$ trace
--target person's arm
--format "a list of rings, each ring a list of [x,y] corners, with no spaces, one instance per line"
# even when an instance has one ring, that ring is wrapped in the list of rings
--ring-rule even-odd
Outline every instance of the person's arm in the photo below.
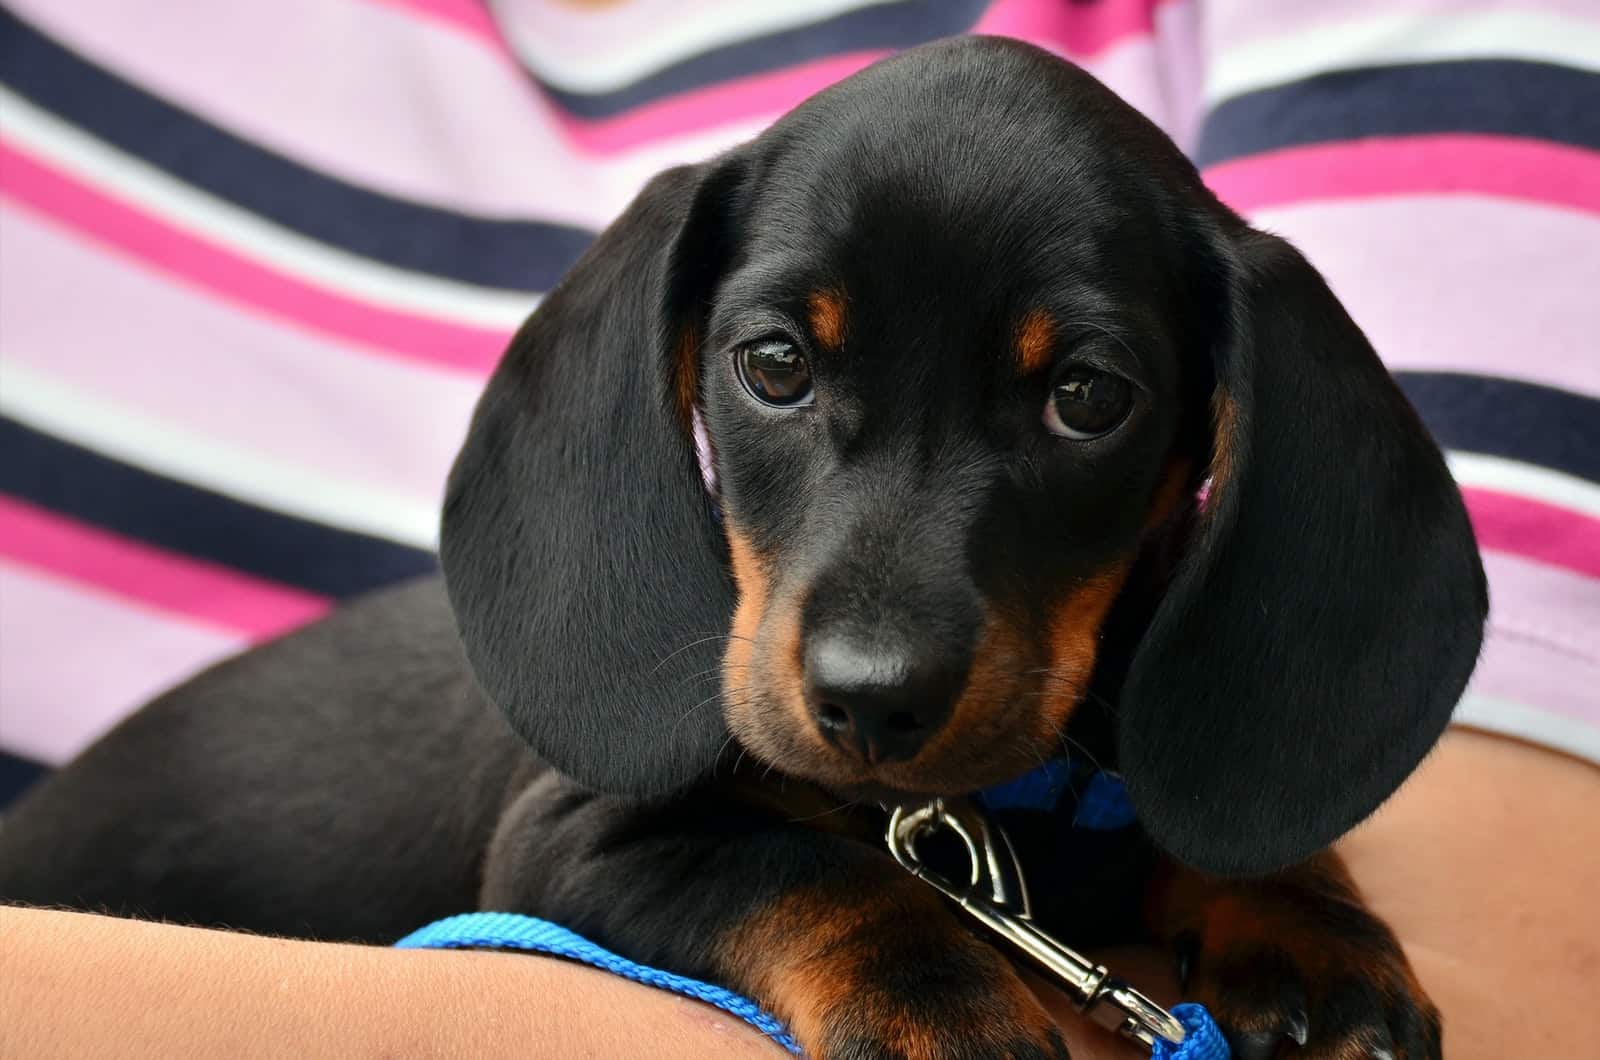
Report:
[[[166,1058],[177,1055],[245,1057],[615,1057],[645,1056],[687,1060],[788,1055],[732,1016],[704,1005],[574,964],[525,955],[455,951],[411,951],[277,939],[56,911],[0,908],[0,990],[6,1015],[0,1022],[0,1056],[40,1058],[98,1056]]]
[[[1394,926],[1423,984],[1444,1015],[1445,1055],[1452,1060],[1488,1060],[1509,1057],[1600,1056],[1600,768],[1563,754],[1502,737],[1454,729],[1390,803],[1340,845],[1346,861],[1373,910]]]
[[[743,1024],[709,1007],[563,962],[515,954],[408,951],[280,940],[58,912],[0,909],[0,989],[7,1017],[0,1021],[0,1056],[205,1055],[564,1057],[780,1057],[787,1054]],[[1600,881],[1600,770],[1565,756],[1500,738],[1453,731],[1393,801],[1340,846],[1373,908],[1396,928],[1422,981],[1443,1012],[1451,1060],[1588,1054],[1600,1046],[1600,1004],[1594,970],[1600,966],[1600,929],[1594,911]],[[1041,986],[1060,1018],[1075,1060],[1125,1060],[1139,1053],[1110,1041]],[[1175,997],[1168,956],[1145,949],[1102,955],[1114,969],[1166,1001]]]

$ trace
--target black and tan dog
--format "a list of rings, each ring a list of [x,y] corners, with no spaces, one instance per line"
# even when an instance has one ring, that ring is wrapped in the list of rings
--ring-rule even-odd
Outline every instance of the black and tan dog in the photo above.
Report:
[[[1476,660],[1485,588],[1463,506],[1438,451],[1360,333],[1303,258],[1223,208],[1160,131],[1078,69],[1014,42],[968,38],[887,60],[810,100],[747,146],[656,178],[523,327],[487,389],[450,482],[442,529],[443,581],[405,586],[203,674],[133,717],[33,794],[0,828],[0,896],[263,931],[385,943],[436,917],[480,906],[545,915],[634,958],[747,991],[787,1020],[815,1057],[1061,1056],[1060,1036],[1006,959],[881,850],[882,803],[993,786],[1075,747],[1125,777],[1141,826],[1112,834],[1075,832],[1061,816],[1020,813],[1011,821],[1045,927],[1078,944],[1144,937],[1174,946],[1188,995],[1212,1005],[1244,1055],[1437,1057],[1440,1024],[1389,930],[1369,913],[1328,845],[1393,792],[1437,738]]]

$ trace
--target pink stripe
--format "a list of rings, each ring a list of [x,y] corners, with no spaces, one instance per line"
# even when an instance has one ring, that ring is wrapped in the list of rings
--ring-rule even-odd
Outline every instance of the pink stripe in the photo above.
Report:
[[[1542,707],[1569,717],[1600,721],[1600,697],[1595,696],[1596,680],[1600,678],[1600,581],[1519,557],[1485,549],[1484,560],[1490,591],[1489,635],[1472,685],[1477,692]]]
[[[1481,547],[1510,553],[1600,579],[1600,521],[1578,512],[1529,499],[1482,488],[1464,487],[1462,491]]]
[[[321,616],[331,606],[325,598],[293,588],[277,585],[221,566],[152,547],[11,498],[0,496],[0,556],[135,602],[255,640],[270,638]]]
[[[44,218],[0,205],[0,363],[23,369],[197,440],[271,458],[287,468],[314,468],[327,479],[348,481],[425,504],[436,504],[482,384],[477,377],[425,367],[407,359],[367,357],[353,347],[246,310],[105,249]],[[82,291],[93,291],[94,312],[81,312]]]
[[[1210,166],[1204,174],[1207,183],[1229,206],[1246,211],[1306,201],[1412,194],[1473,194],[1543,202],[1591,212],[1600,212],[1600,154],[1574,147],[1508,137],[1473,135],[1441,135],[1394,138],[1377,138],[1292,148]]]
[[[354,341],[379,354],[392,354],[468,373],[487,374],[505,346],[510,334],[448,323],[416,315],[387,310],[336,295],[260,265],[217,244],[193,236],[54,169],[11,143],[0,142],[0,192],[144,262],[221,296],[316,331]]]
[[[1427,195],[1302,204],[1254,212],[1251,220],[1293,241],[1316,265],[1393,370],[1452,371],[1502,375],[1600,397],[1600,358],[1593,356],[1595,336],[1600,333],[1600,300],[1594,296],[1594,277],[1600,274],[1600,216],[1541,204],[1487,197]]]
[[[153,695],[245,646],[245,640],[204,625],[196,625],[0,559],[0,737],[8,750],[52,764],[63,763]]]
[[[1600,707],[1596,706],[1595,690],[1600,680],[1600,663],[1556,648],[1538,636],[1529,636],[1490,624],[1469,690],[1484,695],[1527,705],[1561,717],[1600,726]]]

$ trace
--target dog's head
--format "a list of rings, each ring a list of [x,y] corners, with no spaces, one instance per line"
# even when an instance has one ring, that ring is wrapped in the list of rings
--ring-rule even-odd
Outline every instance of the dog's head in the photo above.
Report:
[[[1250,229],[1206,192],[1193,168],[1160,132],[1083,72],[1016,42],[966,38],[887,60],[810,100],[753,142],[709,163],[658,176],[521,330],[486,392],[449,486],[441,554],[465,644],[482,686],[541,755],[583,783],[646,797],[700,778],[730,741],[784,772],[847,791],[962,792],[1008,779],[1053,756],[1098,667],[1106,619],[1139,581],[1160,583],[1115,682],[1118,758],[1146,829],[1174,855],[1215,871],[1260,871],[1304,856],[1364,817],[1405,777],[1438,736],[1476,660],[1485,595],[1470,526],[1441,456],[1363,338],[1316,273],[1288,244]]]

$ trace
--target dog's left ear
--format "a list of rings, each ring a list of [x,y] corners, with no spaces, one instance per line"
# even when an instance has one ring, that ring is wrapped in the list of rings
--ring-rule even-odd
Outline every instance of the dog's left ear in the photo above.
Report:
[[[717,676],[735,599],[726,550],[696,459],[691,424],[697,393],[700,321],[730,246],[726,218],[740,170],[732,157],[720,163],[671,170],[655,178],[588,251],[518,333],[486,388],[449,481],[441,532],[441,562],[466,653],[481,687],[538,755],[580,783],[613,794],[647,798],[684,787],[710,768],[726,737]]]
[[[1222,253],[1233,303],[1214,360],[1211,486],[1191,544],[1136,653],[1122,696],[1118,756],[1141,821],[1154,840],[1172,855],[1204,871],[1253,875],[1293,863],[1324,847],[1372,812],[1404,780],[1439,737],[1475,665],[1487,604],[1483,573],[1463,502],[1438,449],[1370,346],[1313,267],[1285,241],[1236,225]]]

